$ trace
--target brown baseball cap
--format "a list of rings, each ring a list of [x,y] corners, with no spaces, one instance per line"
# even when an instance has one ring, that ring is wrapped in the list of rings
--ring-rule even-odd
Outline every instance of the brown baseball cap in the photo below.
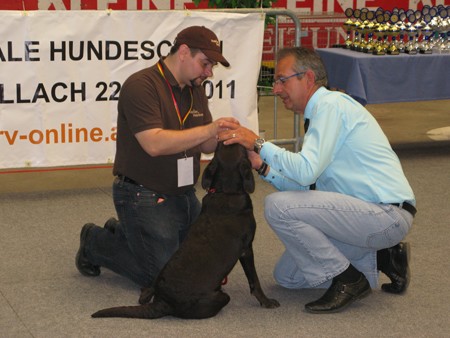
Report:
[[[220,42],[216,35],[212,31],[207,28],[203,26],[191,26],[179,32],[173,44],[178,45],[185,44],[191,48],[199,49],[210,59],[216,62],[219,62],[226,67],[230,66],[229,62],[226,60],[222,54],[220,46]]]

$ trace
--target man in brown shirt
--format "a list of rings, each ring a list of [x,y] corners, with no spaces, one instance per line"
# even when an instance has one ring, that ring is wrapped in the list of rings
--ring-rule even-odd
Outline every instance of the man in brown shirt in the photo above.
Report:
[[[90,223],[83,225],[80,236],[80,247],[76,256],[76,268],[85,276],[99,276],[101,265],[143,286],[148,286],[178,247],[192,223],[198,216],[201,206],[195,194],[194,186],[198,179],[200,171],[200,154],[214,152],[217,142],[217,135],[221,130],[222,121],[237,121],[233,118],[222,118],[213,122],[202,82],[213,75],[213,67],[219,62],[228,68],[229,63],[222,55],[218,38],[212,31],[202,26],[191,26],[179,32],[167,57],[161,58],[157,64],[132,74],[122,86],[118,106],[116,155],[113,172],[116,177],[113,184],[113,197],[119,221],[113,218],[107,221],[104,228]]]

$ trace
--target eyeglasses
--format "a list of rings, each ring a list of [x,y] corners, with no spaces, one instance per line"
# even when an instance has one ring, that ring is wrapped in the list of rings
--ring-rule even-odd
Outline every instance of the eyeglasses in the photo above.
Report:
[[[304,74],[307,72],[305,71],[303,72],[299,72],[286,77],[281,77],[277,79],[272,82],[272,86],[274,87],[279,84],[284,85],[285,82],[289,79],[293,77],[299,76]]]

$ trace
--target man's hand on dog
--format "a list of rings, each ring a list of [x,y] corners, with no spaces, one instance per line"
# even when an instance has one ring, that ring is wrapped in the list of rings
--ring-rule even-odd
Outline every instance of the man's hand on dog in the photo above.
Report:
[[[260,137],[249,129],[242,126],[238,123],[234,123],[230,120],[226,121],[222,121],[221,124],[223,131],[219,132],[218,137],[218,141],[223,141],[226,146],[231,144],[238,143],[245,147],[248,151],[248,157],[252,164],[252,168],[256,169],[260,168],[263,162],[261,158],[258,154],[253,151],[255,140]]]
[[[218,141],[223,141],[226,146],[231,144],[238,143],[244,146],[248,150],[253,150],[255,140],[259,137],[259,136],[249,129],[242,126],[241,125],[228,120],[229,121],[222,121],[221,124],[223,131],[219,132],[218,137]]]

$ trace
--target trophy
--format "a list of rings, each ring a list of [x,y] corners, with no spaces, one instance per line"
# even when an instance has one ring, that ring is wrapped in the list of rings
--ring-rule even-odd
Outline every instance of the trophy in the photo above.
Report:
[[[415,18],[416,22],[415,21],[414,26],[415,28],[417,33],[416,33],[414,41],[414,47],[418,52],[420,47],[419,38],[422,32],[422,28],[426,25],[425,24],[422,19],[421,21],[422,15],[423,14],[419,11],[417,9],[414,13]]]
[[[404,39],[406,32],[407,26],[406,28],[405,22],[406,18],[406,14],[404,11],[399,14],[399,18],[400,20],[397,24],[399,31],[398,49],[400,53],[404,53],[405,51],[405,44]]]
[[[423,20],[425,24],[421,29],[421,32],[423,36],[424,37],[420,46],[419,51],[422,54],[431,54],[432,52],[432,47],[430,43],[430,37],[434,32],[432,28],[431,28],[429,24],[431,21],[431,17],[430,13],[428,13],[424,15],[424,19]]]
[[[361,50],[365,53],[372,53],[374,49],[375,45],[375,41],[373,37],[376,26],[376,24],[372,21],[370,21],[366,26],[367,33],[368,35],[368,39],[366,44],[363,50]]]
[[[391,16],[391,12],[389,11],[385,11],[383,15],[384,27],[384,33],[382,41],[384,50],[386,53],[388,50],[388,48],[390,44],[389,40],[389,36],[391,36],[390,31],[391,27],[390,20]]]
[[[387,53],[390,55],[397,55],[399,54],[399,50],[398,45],[396,39],[400,32],[398,26],[395,24],[398,22],[399,18],[397,14],[393,13],[390,17],[390,22],[392,23],[389,27],[387,31],[387,35],[391,36],[391,41],[388,46],[387,49]]]
[[[436,7],[431,7],[427,5],[425,6],[428,8],[428,12],[429,16],[427,16],[427,20],[429,20],[428,24],[432,30],[433,31],[428,40],[429,46],[431,50],[433,50],[435,46],[436,43],[438,43],[438,39],[439,37],[435,26],[433,26],[433,20],[439,20],[438,11]],[[422,9],[422,13],[425,18],[425,14],[423,10]],[[436,24],[439,25],[439,23]]]
[[[364,19],[362,33],[361,39],[360,50],[361,51],[365,53],[371,53],[374,45],[373,34],[375,28],[375,24],[373,21],[375,14],[373,11],[370,11],[366,8],[362,10],[364,10],[361,14],[361,19]],[[367,40],[365,40],[366,35],[367,36]]]
[[[345,13],[347,20],[342,24],[347,33],[344,48],[376,55],[397,55],[402,52],[413,55],[419,52],[423,54],[437,53],[450,53],[450,6],[439,5],[435,6],[424,5],[421,11],[410,9],[406,10],[395,7],[390,11],[385,11],[380,7],[375,11],[371,11],[367,8],[358,9],[346,8]]]
[[[414,17],[413,21],[408,23],[407,30],[406,28],[406,33],[408,37],[408,41],[405,46],[405,53],[412,55],[413,55],[417,54],[417,50],[415,44],[415,38],[417,34],[417,30],[415,26],[414,25],[415,17]]]
[[[384,34],[385,36],[385,28],[383,24],[384,20],[384,16],[381,14],[377,14],[376,19],[377,23],[375,24],[374,33],[377,39],[374,45],[372,54],[375,55],[385,55],[385,45],[383,39]]]
[[[356,19],[357,19],[354,23],[353,29],[354,31],[354,37],[350,48],[353,50],[357,50],[359,47],[361,40],[359,35],[360,33],[360,28],[361,23],[359,19],[361,14],[361,10],[357,9],[356,9],[353,14]]]
[[[345,11],[345,15],[346,15],[348,19],[345,21],[343,25],[346,30],[347,34],[346,40],[345,40],[344,44],[344,48],[346,49],[350,49],[353,41],[352,40],[351,33],[353,29],[352,29],[354,25],[354,21],[350,19],[353,15],[353,11],[351,8],[347,8]]]
[[[365,41],[366,29],[367,21],[363,21],[358,27],[357,31],[359,36],[359,44],[358,44],[354,46],[354,50],[357,51],[362,52],[365,47],[367,43],[366,39]]]

